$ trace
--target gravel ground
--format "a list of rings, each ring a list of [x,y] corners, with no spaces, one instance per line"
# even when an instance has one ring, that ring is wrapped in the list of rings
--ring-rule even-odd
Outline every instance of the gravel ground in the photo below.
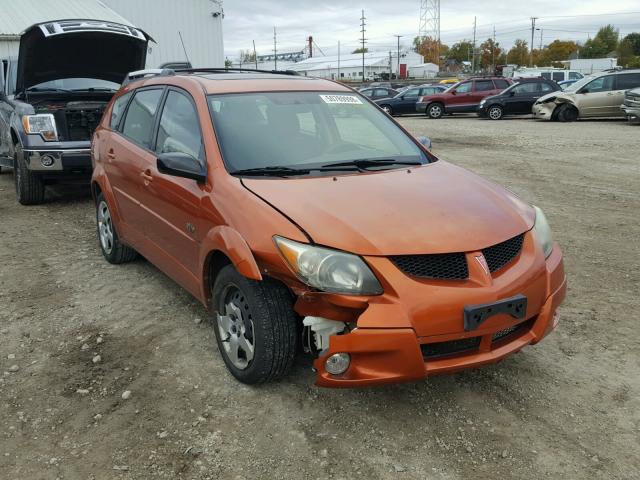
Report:
[[[544,209],[564,250],[570,288],[558,329],[544,341],[494,366],[413,384],[363,390],[330,390],[315,388],[309,362],[301,359],[290,376],[279,383],[251,389],[232,380],[214,347],[214,334],[200,305],[144,259],[125,266],[111,266],[101,258],[95,236],[92,204],[84,188],[50,191],[48,204],[29,208],[16,205],[10,172],[0,175],[0,479],[128,479],[153,478],[224,479],[278,478],[305,479],[411,479],[524,478],[640,479],[640,343],[638,335],[640,234],[640,129],[618,121],[596,121],[571,124],[538,123],[525,118],[495,122],[470,118],[448,118],[436,121],[410,116],[399,120],[413,133],[431,136],[436,154],[498,182]]]

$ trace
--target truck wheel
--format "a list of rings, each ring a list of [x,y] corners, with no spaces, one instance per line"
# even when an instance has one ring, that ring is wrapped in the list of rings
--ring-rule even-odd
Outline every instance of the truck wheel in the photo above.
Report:
[[[578,110],[574,106],[567,104],[562,104],[558,109],[557,119],[562,122],[573,122],[577,120],[579,115]]]
[[[429,105],[428,104],[426,111],[427,116],[428,116],[432,119],[441,119],[444,114],[444,106],[440,103],[433,103]]]
[[[137,252],[133,249],[121,243],[117,234],[112,218],[109,207],[102,193],[99,193],[96,200],[96,217],[97,231],[100,247],[104,257],[109,263],[116,264],[126,263],[134,260],[137,256]]]
[[[297,321],[290,292],[284,285],[274,280],[266,278],[261,281],[248,279],[237,272],[233,265],[228,265],[219,272],[212,289],[212,304],[216,313],[214,327],[218,348],[229,371],[240,382],[248,384],[256,384],[274,380],[283,376],[292,368],[297,344]]]
[[[492,105],[487,111],[487,116],[492,120],[500,120],[503,116],[503,108],[498,105]]]
[[[44,202],[44,194],[45,188],[44,183],[41,177],[31,172],[27,167],[24,158],[24,153],[21,145],[17,143],[14,147],[14,177],[17,199],[20,204],[25,205],[36,205]]]

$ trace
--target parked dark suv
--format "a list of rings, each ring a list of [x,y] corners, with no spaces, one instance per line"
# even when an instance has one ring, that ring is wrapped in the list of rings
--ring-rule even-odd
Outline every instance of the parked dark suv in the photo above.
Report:
[[[524,115],[531,114],[532,106],[538,98],[552,92],[561,90],[561,88],[556,82],[541,77],[539,78],[522,78],[514,80],[518,83],[511,86],[497,95],[486,97],[481,101],[477,111],[479,116],[488,118],[492,120],[499,120],[505,115]]]
[[[417,112],[425,113],[431,118],[436,119],[441,118],[444,114],[461,113],[469,113],[476,112],[478,106],[482,100],[486,97],[498,94],[513,83],[510,79],[499,77],[480,77],[462,81],[452,86],[442,93],[433,95],[423,96],[416,105]]]
[[[83,181],[88,183],[91,174],[90,141],[106,107],[128,72],[144,68],[149,37],[140,30],[129,26],[91,20],[66,20],[48,22],[30,27],[21,35],[18,59],[2,59],[4,73],[0,79],[0,168],[14,168],[17,200],[24,205],[41,203],[44,199],[45,185],[49,183]]]
[[[435,94],[443,91],[447,89],[440,85],[423,85],[421,86],[411,87],[404,91],[399,93],[395,97],[375,101],[385,112],[391,115],[404,114],[416,114],[416,103],[421,96]]]

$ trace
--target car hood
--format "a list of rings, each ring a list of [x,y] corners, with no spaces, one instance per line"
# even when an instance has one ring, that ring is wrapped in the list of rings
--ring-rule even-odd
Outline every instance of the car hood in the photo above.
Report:
[[[145,65],[148,40],[153,40],[141,30],[130,26],[94,20],[63,20],[34,25],[23,32],[20,42],[17,72],[17,92],[22,91],[32,86],[48,81],[66,78],[92,78],[121,83],[128,72],[142,69]]]
[[[276,179],[242,179],[245,186],[287,216],[309,235],[315,243],[363,255],[386,255],[419,254],[476,251],[504,241],[532,228],[535,218],[534,210],[505,189],[467,171],[441,160],[421,167],[354,175]]]

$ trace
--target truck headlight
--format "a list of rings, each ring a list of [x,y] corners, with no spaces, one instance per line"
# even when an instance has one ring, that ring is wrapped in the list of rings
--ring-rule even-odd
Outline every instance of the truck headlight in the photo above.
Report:
[[[40,134],[45,141],[57,141],[58,139],[56,126],[54,116],[51,114],[37,114],[35,115],[26,115],[22,117],[22,121],[24,129],[27,134]]]
[[[323,291],[343,294],[362,295],[378,295],[384,292],[379,282],[368,266],[359,256],[321,247],[300,243],[278,236],[274,236],[275,244],[288,264],[297,276],[306,284]]]
[[[542,249],[546,259],[552,253],[553,247],[553,241],[550,227],[544,214],[539,207],[533,206],[536,214],[534,229],[535,237]]]

